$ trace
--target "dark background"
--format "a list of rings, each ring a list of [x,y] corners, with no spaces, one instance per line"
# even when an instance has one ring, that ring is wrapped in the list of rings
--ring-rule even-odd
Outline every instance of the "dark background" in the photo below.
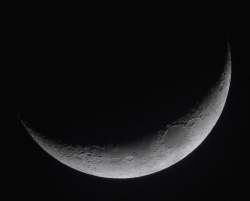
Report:
[[[187,200],[242,199],[247,195],[249,175],[248,171],[249,155],[249,133],[248,118],[249,102],[248,67],[247,60],[249,56],[244,31],[240,25],[232,19],[222,20],[215,27],[215,21],[204,21],[193,24],[189,21],[167,19],[163,21],[143,19],[137,21],[125,19],[109,20],[99,18],[93,23],[86,19],[79,23],[69,22],[64,19],[57,20],[33,19],[29,16],[25,20],[16,18],[8,30],[6,40],[8,44],[5,52],[7,60],[6,89],[8,99],[7,134],[11,139],[5,142],[3,147],[13,146],[6,154],[10,160],[6,173],[8,196],[28,200]],[[84,174],[63,165],[44,152],[32,139],[21,125],[17,112],[33,127],[42,133],[54,139],[61,139],[72,144],[100,144],[123,142],[158,130],[187,112],[193,106],[205,95],[216,80],[222,69],[227,41],[230,42],[232,57],[232,81],[229,95],[223,112],[217,124],[204,142],[190,155],[170,168],[152,175],[139,178],[123,180],[106,179]]]

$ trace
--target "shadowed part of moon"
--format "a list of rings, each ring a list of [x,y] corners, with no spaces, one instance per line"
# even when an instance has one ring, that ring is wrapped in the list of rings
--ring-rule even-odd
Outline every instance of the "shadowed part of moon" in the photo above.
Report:
[[[30,127],[26,122],[22,120],[23,125],[37,143],[47,152],[56,159],[66,165],[72,168],[85,173],[97,176],[109,178],[133,178],[148,175],[162,170],[176,163],[185,157],[198,147],[211,131],[220,117],[226,101],[229,89],[231,78],[231,59],[230,50],[228,46],[224,69],[219,79],[200,103],[190,110],[191,111],[176,121],[166,126],[166,128],[155,133],[152,133],[131,143],[101,146],[90,145],[88,146],[73,146],[46,138]]]

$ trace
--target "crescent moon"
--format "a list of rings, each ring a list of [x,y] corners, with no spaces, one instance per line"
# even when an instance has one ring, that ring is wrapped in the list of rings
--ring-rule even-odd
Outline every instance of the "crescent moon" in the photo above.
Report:
[[[209,92],[200,103],[195,106],[191,111],[176,121],[168,125],[164,129],[128,144],[124,144],[101,146],[73,146],[50,139],[43,136],[38,132],[33,129],[22,119],[21,122],[34,140],[49,154],[62,163],[81,172],[100,177],[125,179],[126,178],[134,178],[152,174],[167,168],[178,162],[188,155],[200,145],[212,130],[219,118],[222,112],[228,95],[231,78],[231,55],[229,45],[228,45],[225,63],[223,71],[219,78]]]

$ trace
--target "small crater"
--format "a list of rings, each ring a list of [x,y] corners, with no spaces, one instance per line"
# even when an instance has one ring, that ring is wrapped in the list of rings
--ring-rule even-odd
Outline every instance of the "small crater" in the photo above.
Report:
[[[135,158],[132,156],[128,156],[127,155],[126,160],[131,161]]]
[[[75,156],[76,159],[81,160],[82,160],[82,157],[80,156]]]

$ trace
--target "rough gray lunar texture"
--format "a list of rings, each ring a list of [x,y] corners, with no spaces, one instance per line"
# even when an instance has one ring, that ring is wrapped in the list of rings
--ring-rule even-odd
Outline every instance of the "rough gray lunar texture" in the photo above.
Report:
[[[85,173],[101,177],[112,178],[133,178],[148,175],[165,169],[181,160],[198,147],[207,136],[215,125],[221,114],[227,98],[231,79],[231,56],[229,46],[228,49],[224,70],[219,79],[203,100],[187,114],[175,122],[167,125],[165,129],[128,144],[113,145],[109,145],[101,147],[97,146],[72,146],[46,138],[28,126],[27,122],[21,121],[32,137],[43,149],[60,162],[72,168]]]

